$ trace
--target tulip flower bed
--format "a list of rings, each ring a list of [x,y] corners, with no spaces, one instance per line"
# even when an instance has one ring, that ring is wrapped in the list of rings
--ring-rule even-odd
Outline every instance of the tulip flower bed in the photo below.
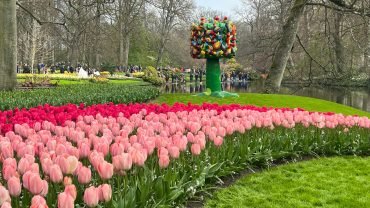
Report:
[[[147,85],[143,86],[119,84],[106,84],[102,85],[94,84],[82,84],[80,85],[75,85],[63,86],[52,89],[44,89],[25,91],[0,92],[0,110],[7,110],[17,108],[19,109],[35,107],[39,105],[48,104],[56,106],[63,105],[70,103],[78,104],[83,103],[90,105],[102,103],[107,103],[111,102],[116,103],[127,103],[146,102],[159,96],[159,90],[153,86]]]
[[[77,106],[71,104],[57,107],[47,105],[27,110],[13,110],[0,113],[0,122],[2,133],[0,137],[1,174],[0,199],[1,207],[117,207],[153,207],[164,206],[173,207],[184,202],[198,191],[207,183],[253,165],[260,166],[281,159],[287,159],[310,155],[368,155],[370,151],[370,121],[368,117],[345,116],[340,114],[309,112],[299,109],[262,108],[251,106],[206,104],[200,105],[191,105],[177,104],[173,106],[150,104],[137,104],[125,105],[103,104],[86,107],[82,104]]]

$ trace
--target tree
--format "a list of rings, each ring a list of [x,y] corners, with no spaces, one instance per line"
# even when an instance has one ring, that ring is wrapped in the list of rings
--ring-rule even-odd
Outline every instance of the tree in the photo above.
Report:
[[[159,9],[160,15],[159,37],[158,52],[157,59],[156,63],[157,67],[161,64],[166,44],[169,40],[171,31],[175,28],[175,26],[179,24],[179,21],[186,19],[188,15],[193,7],[193,0],[155,0],[154,3],[155,7]]]
[[[140,26],[139,19],[140,15],[143,11],[146,1],[144,0],[118,0],[118,7],[116,13],[117,25],[118,23],[117,31],[119,35],[119,65],[123,66],[127,66],[128,62],[130,47],[130,40],[133,30]]]
[[[266,92],[278,92],[280,89],[281,82],[283,78],[284,73],[290,54],[290,52],[294,43],[299,26],[299,21],[303,15],[305,6],[308,0],[295,0],[292,8],[289,15],[288,19],[283,27],[282,34],[285,34],[281,38],[280,42],[277,49],[271,66],[269,75],[266,86]]]
[[[0,31],[0,90],[9,90],[13,89],[16,85],[16,77],[17,55],[17,33],[16,10],[16,0],[0,0],[0,27],[2,28]]]

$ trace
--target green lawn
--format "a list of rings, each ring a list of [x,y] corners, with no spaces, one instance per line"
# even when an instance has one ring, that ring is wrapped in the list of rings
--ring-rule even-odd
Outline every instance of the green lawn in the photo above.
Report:
[[[346,208],[363,208],[370,207],[370,158],[347,157],[341,158],[321,158],[321,159],[285,165],[245,177],[232,186],[215,193],[214,197],[207,202],[205,207],[230,207],[272,208],[278,208],[282,207],[287,208],[316,207],[337,208],[341,207]]]
[[[281,95],[273,94],[274,95],[247,93],[239,93],[240,97],[238,98],[225,98],[223,99],[211,97],[199,97],[187,94],[164,94],[152,102],[159,103],[165,103],[172,104],[176,102],[187,103],[189,102],[198,104],[206,102],[211,103],[228,104],[239,103],[237,104],[250,105],[262,106],[275,107],[285,107],[294,108],[299,107],[309,111],[332,112],[338,113],[342,113],[348,115],[355,115],[366,116],[370,117],[370,113],[366,112],[347,106],[328,101],[312,98],[296,96],[285,95]]]

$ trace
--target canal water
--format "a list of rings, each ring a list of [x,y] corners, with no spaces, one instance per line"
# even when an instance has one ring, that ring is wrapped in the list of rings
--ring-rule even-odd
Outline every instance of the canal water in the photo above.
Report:
[[[282,87],[280,93],[282,94],[286,94],[302,96],[317,98],[326,100],[346,105],[359,109],[370,112],[370,89],[366,88],[346,88],[324,87],[305,87],[294,85],[287,85]],[[251,82],[244,82],[222,83],[223,90],[231,92],[242,93],[261,93],[263,88],[263,83],[259,81],[255,81]],[[206,91],[206,86],[201,83],[196,83],[178,84],[168,84],[161,87],[161,93],[198,93]]]

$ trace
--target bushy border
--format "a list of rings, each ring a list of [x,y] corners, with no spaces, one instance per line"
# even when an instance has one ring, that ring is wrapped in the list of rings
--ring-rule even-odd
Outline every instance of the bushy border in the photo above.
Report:
[[[146,102],[159,96],[159,90],[153,86],[130,86],[115,84],[96,85],[88,84],[64,86],[52,89],[45,89],[22,91],[0,92],[0,110],[7,110],[17,108],[29,108],[45,104],[48,104],[58,106],[70,103],[75,104],[83,103],[87,105],[90,105],[102,103],[137,103]]]

